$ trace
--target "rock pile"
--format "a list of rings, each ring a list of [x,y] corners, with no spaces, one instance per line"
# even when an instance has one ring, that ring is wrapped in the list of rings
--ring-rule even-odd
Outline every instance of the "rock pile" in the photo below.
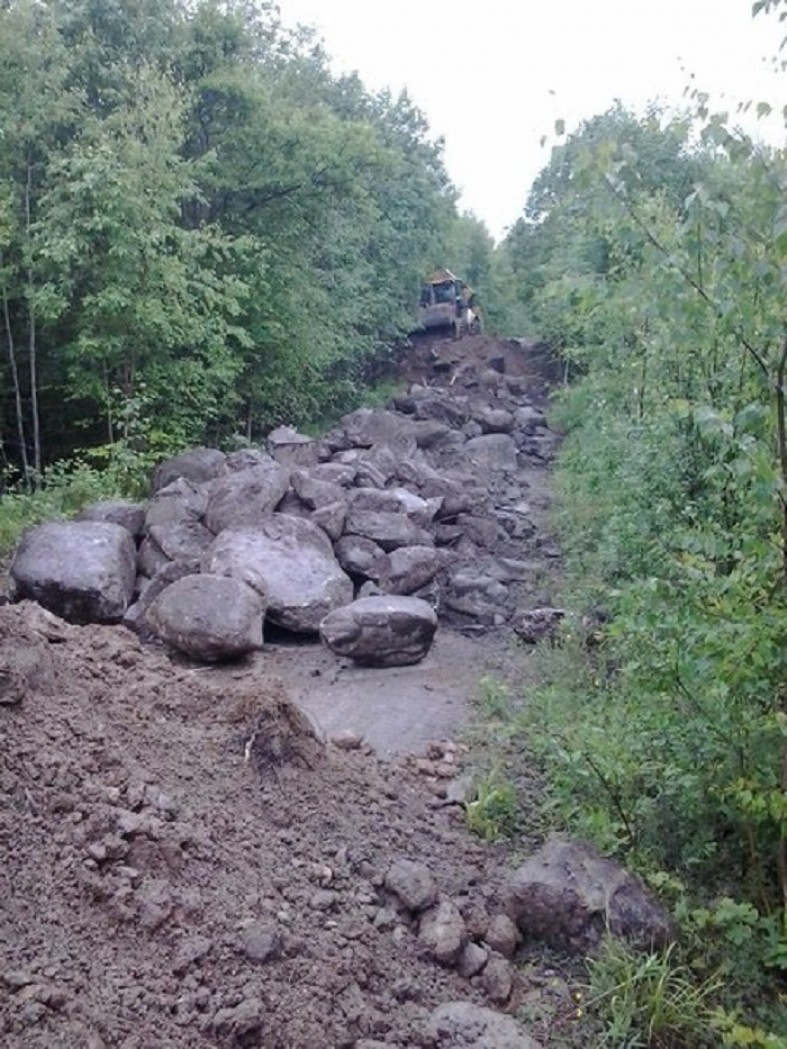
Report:
[[[263,619],[294,634],[317,635],[338,654],[373,665],[399,665],[420,660],[429,649],[438,618],[477,631],[508,623],[522,631],[521,592],[532,586],[537,568],[521,553],[539,539],[518,468],[547,460],[555,443],[542,412],[527,400],[523,380],[486,366],[462,370],[460,380],[440,387],[414,384],[385,410],[360,409],[345,417],[337,428],[316,441],[283,426],[269,434],[266,450],[247,448],[228,455],[199,447],[160,464],[152,479],[153,495],[146,504],[102,503],[91,506],[76,521],[45,524],[28,532],[19,546],[10,569],[12,599],[31,598],[74,623],[124,623],[140,633],[157,636],[197,660],[218,661],[261,647]]]

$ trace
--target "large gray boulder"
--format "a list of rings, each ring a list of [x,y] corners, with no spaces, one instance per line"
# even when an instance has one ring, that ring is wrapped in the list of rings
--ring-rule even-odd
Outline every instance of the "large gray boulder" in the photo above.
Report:
[[[151,579],[169,563],[176,560],[200,558],[214,539],[213,535],[200,521],[185,519],[170,525],[153,525],[139,548],[137,566],[140,574]]]
[[[313,477],[311,471],[301,470],[294,470],[291,477],[291,483],[295,492],[304,505],[312,511],[344,500],[347,493],[339,484]]]
[[[317,634],[321,620],[331,611],[353,600],[353,584],[336,560],[328,535],[310,521],[282,514],[271,514],[254,529],[228,529],[219,535],[203,557],[202,570],[217,575],[229,575],[243,580],[266,595],[268,603],[267,615],[271,622],[296,633]]]
[[[269,454],[261,449],[247,446],[236,449],[227,455],[226,465],[227,467],[227,472],[239,472],[243,470],[249,469],[272,462],[273,460]]]
[[[554,835],[539,851],[515,871],[509,880],[505,895],[507,912],[525,936],[544,940],[553,947],[577,953],[585,953],[596,947],[607,933],[648,949],[665,946],[675,935],[674,925],[667,911],[650,891],[635,877],[615,862],[602,856],[591,844]]]
[[[412,421],[406,417],[384,409],[375,409],[361,408],[342,418],[341,425],[344,434],[350,445],[359,448],[370,448],[376,445],[391,445],[402,438],[410,435],[412,431]]]
[[[121,500],[110,500],[94,503],[86,506],[76,515],[75,520],[84,521],[104,521],[120,525],[128,530],[135,538],[142,535],[145,521],[145,507],[143,503]]]
[[[467,397],[446,394],[430,388],[421,391],[414,396],[414,413],[419,420],[433,420],[447,425],[452,428],[460,429],[468,419],[469,413],[469,403]]]
[[[354,512],[400,513],[402,509],[402,500],[392,491],[374,487],[363,487],[354,489],[347,494],[349,508]]]
[[[397,549],[383,556],[375,566],[375,574],[381,590],[389,594],[412,594],[431,581],[441,567],[437,552],[433,546],[416,545]]]
[[[138,578],[137,585],[140,589],[139,596],[127,609],[122,621],[124,626],[146,639],[154,634],[146,622],[147,610],[160,593],[173,583],[186,576],[198,574],[200,570],[199,559],[185,559],[166,562],[150,579]]]
[[[482,475],[488,471],[497,472],[515,472],[518,466],[516,442],[509,435],[500,433],[492,433],[472,438],[465,443],[464,452],[476,469]]]
[[[234,473],[216,483],[212,489],[205,516],[205,523],[215,535],[226,529],[253,528],[259,526],[266,516],[272,514],[287,492],[290,478],[290,470],[272,461],[252,468]]]
[[[156,542],[149,537],[145,537],[139,548],[137,560],[137,567],[139,575],[151,579],[171,561],[163,552]]]
[[[156,526],[169,527],[187,521],[200,521],[204,516],[208,502],[207,492],[199,485],[185,478],[179,478],[158,490],[148,505],[145,518],[145,532]]]
[[[180,478],[184,478],[198,485],[206,483],[222,475],[226,470],[226,456],[218,450],[204,447],[198,447],[184,452],[161,463],[155,469],[152,480],[152,488],[155,493]]]
[[[66,620],[75,623],[116,623],[122,619],[132,597],[136,572],[136,553],[134,541],[126,528],[110,522],[72,521],[68,522],[48,522],[27,531],[17,548],[9,568],[10,594],[13,600],[32,599]]]
[[[359,599],[330,613],[320,624],[320,635],[325,645],[338,655],[348,657],[360,664],[379,667],[408,665],[421,661],[429,651],[437,628],[437,616],[429,604],[417,598],[397,596],[373,596]]]
[[[194,659],[206,662],[215,662],[235,658],[262,647],[263,637],[264,600],[261,594],[237,579],[202,574],[186,576],[166,587],[148,607],[144,621],[158,637]]]
[[[342,567],[349,575],[369,579],[376,579],[377,575],[376,565],[384,555],[384,549],[370,539],[356,535],[344,535],[335,544],[335,553]]]
[[[150,528],[148,538],[153,541],[169,560],[187,558],[200,557],[214,539],[213,533],[198,521],[185,521],[169,526],[154,525]]]
[[[470,486],[452,478],[435,475],[424,480],[421,486],[420,494],[425,500],[438,499],[442,500],[440,508],[436,515],[437,520],[453,520],[460,514],[469,512],[477,508],[478,500],[475,493]]]
[[[356,468],[355,464],[336,462],[322,462],[310,468],[309,475],[315,479],[336,484],[345,489],[351,488],[354,483],[356,474]]]
[[[485,434],[503,433],[508,435],[514,428],[515,422],[514,415],[506,409],[485,405],[480,407],[473,413],[473,417],[480,425]]]
[[[498,580],[482,571],[478,571],[470,564],[457,570],[450,575],[444,591],[444,603],[446,608],[480,620],[488,621],[496,615],[504,615],[506,619],[510,614],[510,597],[508,588]]]
[[[432,522],[442,504],[441,498],[426,500],[408,489],[400,486],[385,489],[367,488],[358,488],[348,493],[349,506],[354,512],[402,513],[420,527],[426,527]]]
[[[342,500],[316,509],[311,515],[310,521],[322,529],[332,542],[336,542],[342,535],[346,521],[347,511],[346,503]]]
[[[345,524],[345,534],[358,535],[370,539],[386,551],[390,551],[399,547],[417,545],[433,545],[433,539],[429,532],[412,522],[404,513],[368,510],[357,510],[353,505],[348,512]]]
[[[318,462],[318,448],[316,442],[311,438],[288,426],[280,426],[269,433],[266,442],[268,451],[277,462],[287,467],[308,466]]]
[[[427,1024],[427,1035],[442,1049],[540,1049],[540,1045],[521,1029],[513,1017],[469,1002],[458,1001],[442,1004],[431,1013]]]
[[[413,522],[422,527],[428,527],[434,520],[441,508],[443,500],[439,497],[426,500],[408,489],[403,487],[393,487],[388,490],[399,500],[400,511],[405,513]]]
[[[434,420],[418,420],[412,424],[412,434],[419,449],[432,449],[442,446],[448,441],[455,438],[461,442],[461,438],[449,426]]]

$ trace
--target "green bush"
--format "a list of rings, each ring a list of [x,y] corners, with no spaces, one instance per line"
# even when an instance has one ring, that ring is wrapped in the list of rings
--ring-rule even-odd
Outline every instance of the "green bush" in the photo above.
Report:
[[[12,550],[25,530],[45,520],[71,517],[87,504],[96,501],[118,497],[124,494],[117,475],[111,471],[102,471],[80,459],[55,464],[49,468],[35,492],[25,492],[19,489],[9,491],[0,496],[0,556],[5,556]]]

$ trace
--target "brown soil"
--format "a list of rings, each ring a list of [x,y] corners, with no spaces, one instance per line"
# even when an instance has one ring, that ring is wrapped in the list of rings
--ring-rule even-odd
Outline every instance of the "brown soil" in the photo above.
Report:
[[[404,857],[427,863],[442,893],[458,901],[472,933],[500,911],[501,888],[512,847],[484,843],[467,832],[461,806],[445,803],[445,780],[462,749],[427,744],[428,735],[454,736],[468,716],[469,700],[485,670],[521,672],[521,656],[509,639],[446,637],[419,670],[357,672],[315,646],[273,645],[240,664],[198,669],[120,628],[69,626],[29,602],[0,607],[0,1019],[0,1043],[10,1049],[257,1046],[303,1049],[362,1045],[365,1039],[396,1046],[432,1046],[423,1023],[436,1004],[461,999],[489,1005],[482,983],[435,964],[418,940],[414,923],[382,885],[391,861]],[[510,1009],[548,1018],[530,1030],[540,1038],[572,1010],[567,986],[537,953],[521,956]],[[343,727],[373,738],[370,704],[395,692],[411,695],[411,712],[422,709],[430,694],[442,696],[443,715],[408,731],[406,707],[398,710],[379,739],[349,751],[324,739]],[[407,362],[413,376],[424,376],[434,356],[434,347],[417,347]],[[481,361],[490,351],[480,336],[466,350]],[[431,756],[432,766],[412,761],[409,751]]]

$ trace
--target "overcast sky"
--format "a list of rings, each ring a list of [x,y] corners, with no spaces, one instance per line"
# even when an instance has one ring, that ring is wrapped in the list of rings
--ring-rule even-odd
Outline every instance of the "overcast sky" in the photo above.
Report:
[[[278,0],[284,22],[309,24],[318,30],[337,72],[357,70],[369,89],[405,87],[426,116],[435,135],[445,139],[445,158],[450,175],[462,193],[461,205],[482,218],[497,238],[520,215],[531,181],[548,160],[549,145],[540,145],[543,135],[554,141],[555,120],[564,119],[569,130],[584,118],[605,111],[617,98],[639,109],[655,97],[678,104],[688,83],[710,93],[718,108],[733,109],[738,101],[766,99],[784,105],[785,74],[773,71],[781,31],[774,16],[751,17],[751,0],[461,0]]]

